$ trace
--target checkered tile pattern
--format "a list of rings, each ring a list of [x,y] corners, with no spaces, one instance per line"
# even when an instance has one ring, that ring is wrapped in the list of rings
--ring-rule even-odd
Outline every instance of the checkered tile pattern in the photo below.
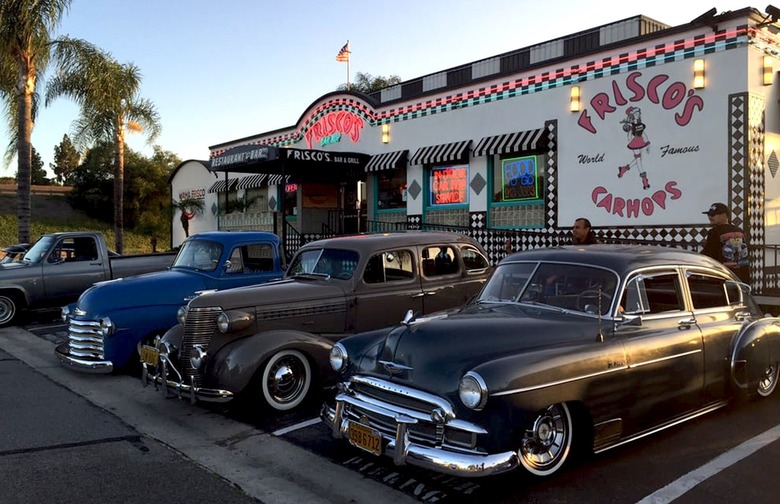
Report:
[[[766,286],[765,281],[771,282],[773,288],[777,287],[777,277],[764,278],[763,269],[765,262],[765,223],[764,219],[765,207],[764,203],[765,185],[764,155],[765,133],[765,118],[766,104],[763,96],[749,95],[747,159],[748,158],[747,176],[748,180],[747,193],[747,200],[744,205],[744,211],[746,215],[746,223],[744,227],[750,245],[750,258],[751,280],[754,288],[761,293]]]

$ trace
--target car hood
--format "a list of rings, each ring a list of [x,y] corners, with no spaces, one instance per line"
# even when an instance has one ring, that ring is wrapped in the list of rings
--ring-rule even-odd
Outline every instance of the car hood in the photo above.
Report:
[[[406,327],[397,327],[365,353],[358,365],[358,373],[371,375],[437,393],[457,391],[457,383],[464,373],[484,363],[525,352],[537,352],[552,348],[596,341],[599,336],[599,324],[607,325],[595,318],[515,305],[470,305],[463,308],[422,318]]]
[[[173,270],[155,272],[98,283],[89,288],[80,296],[76,305],[78,309],[86,312],[88,316],[94,316],[118,309],[128,309],[141,306],[160,305],[184,305],[188,301],[184,298],[191,296],[195,291],[206,289],[206,278],[202,274],[189,270]]]
[[[330,279],[313,280],[285,279],[254,286],[242,287],[211,293],[201,296],[190,303],[190,307],[207,307],[220,306],[223,310],[244,309],[254,310],[256,306],[264,310],[273,305],[285,305],[289,308],[296,304],[303,304],[319,302],[326,300],[343,300],[344,296],[343,282]]]

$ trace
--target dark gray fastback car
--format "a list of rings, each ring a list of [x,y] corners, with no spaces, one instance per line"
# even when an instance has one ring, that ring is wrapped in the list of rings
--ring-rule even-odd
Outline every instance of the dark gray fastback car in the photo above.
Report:
[[[299,249],[282,280],[263,285],[204,294],[192,300],[180,315],[181,324],[171,329],[155,346],[142,348],[143,383],[153,382],[183,396],[206,401],[228,401],[239,395],[258,404],[266,403],[276,410],[292,409],[301,403],[314,385],[325,385],[336,377],[328,364],[329,351],[334,342],[346,335],[398,324],[408,310],[423,314],[463,305],[477,294],[492,270],[483,248],[473,239],[460,234],[443,232],[407,232],[332,238],[309,243]]]
[[[661,247],[605,245],[527,251],[506,257],[498,266],[475,303],[448,313],[412,319],[397,327],[352,336],[337,342],[331,353],[331,365],[343,375],[334,404],[324,405],[321,415],[336,437],[348,438],[352,444],[373,454],[390,456],[398,464],[410,464],[461,476],[487,476],[520,467],[537,476],[553,475],[578,450],[600,452],[721,407],[736,395],[767,397],[776,389],[780,357],[780,319],[764,318],[748,290],[725,266],[703,255]]]

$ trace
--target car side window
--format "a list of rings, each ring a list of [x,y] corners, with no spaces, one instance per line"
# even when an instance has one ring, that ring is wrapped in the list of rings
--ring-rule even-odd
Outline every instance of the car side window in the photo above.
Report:
[[[669,273],[646,275],[639,275],[629,280],[621,301],[621,308],[626,315],[651,314],[679,311],[684,310],[678,273]]]
[[[452,274],[459,272],[459,265],[456,259],[455,251],[452,246],[442,245],[426,247],[422,252],[422,271],[424,276],[429,277],[433,277]]]
[[[397,281],[405,281],[414,277],[413,256],[411,252],[407,250],[398,250],[394,251],[388,251],[375,254],[368,260],[363,276],[364,283],[374,284]]]
[[[232,251],[227,263],[225,271],[228,274],[232,274],[243,273],[244,271],[242,256],[242,247],[235,247]]]
[[[730,298],[727,292],[726,280],[711,276],[690,273],[687,276],[693,307],[695,309],[699,309],[730,306]],[[732,289],[731,295],[735,303],[739,303],[739,291],[735,283],[736,291]]]
[[[274,250],[270,244],[262,243],[264,244],[257,244],[247,245],[242,247],[244,262],[244,268],[246,272],[255,273],[274,270]]]
[[[467,271],[483,270],[489,267],[490,265],[486,257],[485,257],[476,249],[470,246],[465,246],[461,248],[461,255],[463,259],[464,265]]]

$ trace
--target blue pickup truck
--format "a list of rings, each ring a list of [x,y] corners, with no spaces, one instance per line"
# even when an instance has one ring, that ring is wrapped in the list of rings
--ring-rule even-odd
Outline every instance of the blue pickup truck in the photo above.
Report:
[[[281,240],[273,233],[248,231],[215,231],[193,235],[185,240],[169,270],[97,283],[82,294],[76,303],[62,308],[63,319],[68,326],[68,340],[57,347],[55,353],[62,363],[76,370],[93,373],[110,373],[138,363],[138,348],[143,344],[153,343],[154,338],[176,324],[178,309],[200,293],[262,283],[282,278],[285,266]]]

